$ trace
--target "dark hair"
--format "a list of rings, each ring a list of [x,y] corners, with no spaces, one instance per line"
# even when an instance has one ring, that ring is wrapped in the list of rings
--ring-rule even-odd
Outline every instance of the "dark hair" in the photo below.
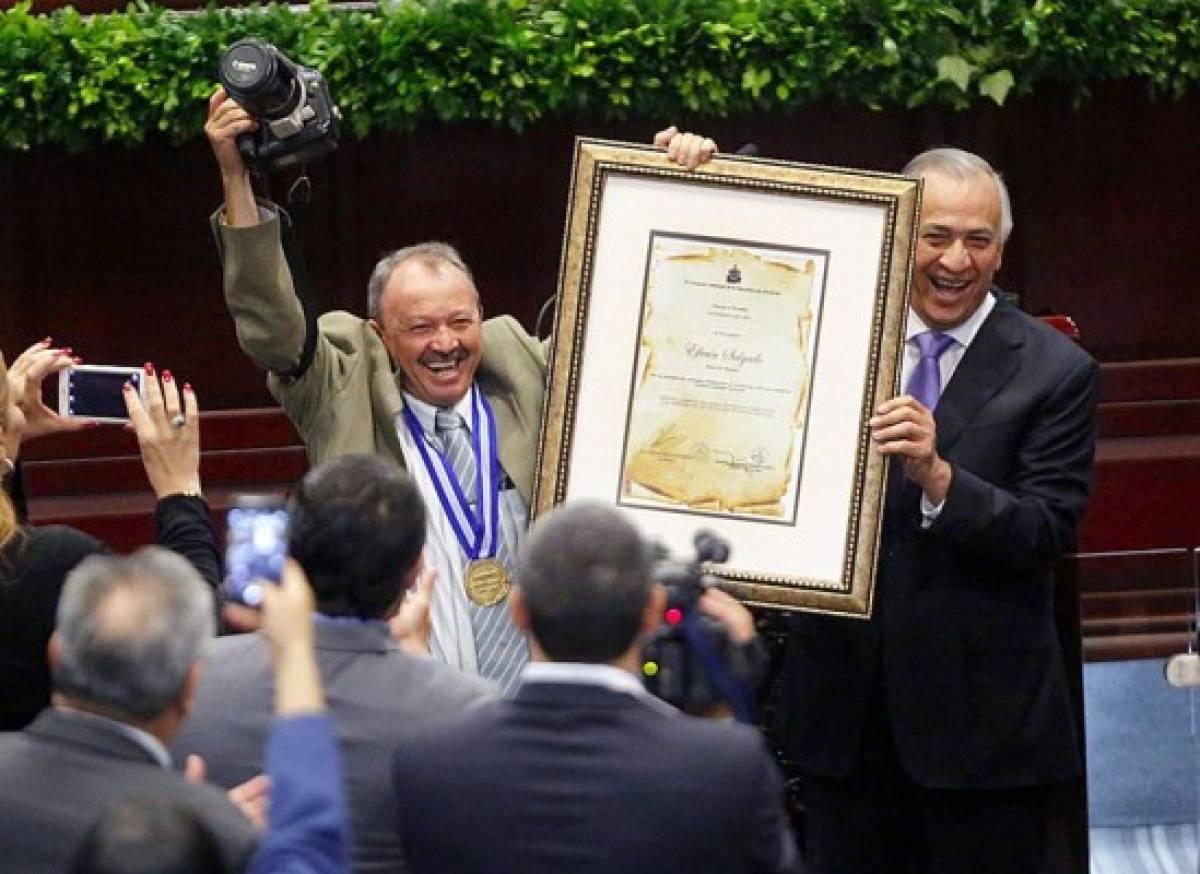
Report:
[[[537,522],[521,554],[518,583],[531,622],[531,633],[548,657],[557,661],[604,663],[620,657],[636,638],[652,586],[651,550],[636,530],[617,510],[596,502],[567,503]]]
[[[326,615],[373,619],[385,617],[400,596],[405,576],[417,564],[424,546],[426,517],[423,499],[408,474],[392,460],[381,456],[354,454],[338,457],[315,468],[304,477],[291,500],[289,531],[289,553],[302,566],[314,591],[319,611]]]
[[[178,804],[161,799],[134,797],[116,804],[99,817],[84,837],[75,855],[72,874],[222,874],[225,870],[214,835],[194,812]]]

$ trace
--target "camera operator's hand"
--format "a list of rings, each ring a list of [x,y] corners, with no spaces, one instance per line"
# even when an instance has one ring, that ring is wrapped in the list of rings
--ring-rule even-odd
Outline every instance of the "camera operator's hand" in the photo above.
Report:
[[[237,227],[251,226],[259,223],[258,211],[246,165],[237,149],[236,139],[239,135],[257,130],[258,123],[248,112],[228,96],[223,88],[219,87],[209,100],[208,114],[204,129],[220,169],[226,204],[225,219],[230,226]]]
[[[143,408],[140,398],[131,385],[127,384],[123,393],[132,428],[136,433],[144,467],[155,495],[159,498],[174,494],[199,494],[201,486],[199,472],[199,425],[198,402],[190,385],[185,385],[182,394],[182,405],[177,384],[169,371],[163,370],[161,387],[152,365],[147,363],[145,376],[147,407]]]
[[[715,587],[707,589],[698,601],[698,605],[701,611],[719,623],[729,635],[733,643],[740,645],[748,643],[757,636],[754,618],[750,611],[733,597],[724,591]]]

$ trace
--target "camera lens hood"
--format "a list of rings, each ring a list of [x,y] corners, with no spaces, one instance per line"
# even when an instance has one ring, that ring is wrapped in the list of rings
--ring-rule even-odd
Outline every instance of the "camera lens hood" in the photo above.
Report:
[[[218,66],[218,74],[225,91],[249,112],[257,117],[271,119],[284,117],[294,111],[299,97],[295,69],[273,45],[253,38],[236,41],[223,55]]]

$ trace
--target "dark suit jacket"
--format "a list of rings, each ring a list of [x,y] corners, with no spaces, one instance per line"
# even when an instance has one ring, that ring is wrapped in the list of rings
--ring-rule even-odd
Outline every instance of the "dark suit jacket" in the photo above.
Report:
[[[747,727],[688,718],[626,693],[583,684],[526,683],[514,698],[480,706],[453,724],[411,735],[398,744],[394,771],[402,836],[413,872],[486,872],[490,874],[688,872],[784,871],[795,855],[783,813],[780,776],[758,733]]]
[[[952,485],[940,515],[928,529],[922,529],[918,487],[895,475],[888,492],[873,619],[868,621],[808,616],[794,618],[780,683],[779,713],[786,754],[803,769],[823,776],[845,776],[855,760],[873,684],[880,678],[900,760],[908,775],[921,785],[944,788],[997,788],[1044,784],[1078,775],[1080,764],[1053,616],[1052,565],[1072,543],[1089,495],[1094,444],[1097,366],[1093,360],[1063,335],[1001,301],[985,320],[944,391],[936,411],[938,451],[953,467]]]
[[[130,797],[158,799],[191,809],[214,834],[230,871],[242,871],[257,839],[251,825],[221,791],[212,786],[192,784],[173,771],[162,768],[142,746],[110,725],[93,719],[78,719],[49,708],[22,732],[0,735],[0,822],[0,868],[24,874],[62,874],[67,871],[81,840],[93,823],[107,808]]]
[[[340,747],[345,789],[351,817],[355,872],[402,871],[402,853],[396,830],[389,764],[395,738],[412,724],[443,719],[495,694],[492,684],[434,661],[414,658],[402,652],[391,640],[385,626],[344,620],[318,620],[315,631],[316,656]],[[172,744],[176,761],[182,763],[188,753],[198,753],[207,761],[209,781],[228,789],[263,771],[263,753],[273,713],[273,673],[265,640],[257,634],[218,638],[204,661],[199,688],[188,720]]]

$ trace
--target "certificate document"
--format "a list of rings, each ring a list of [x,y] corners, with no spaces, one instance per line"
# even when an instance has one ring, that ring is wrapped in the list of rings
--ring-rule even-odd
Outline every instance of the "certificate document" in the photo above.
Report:
[[[813,367],[829,252],[651,231],[643,290],[638,349],[625,431],[618,504],[794,523]]]

